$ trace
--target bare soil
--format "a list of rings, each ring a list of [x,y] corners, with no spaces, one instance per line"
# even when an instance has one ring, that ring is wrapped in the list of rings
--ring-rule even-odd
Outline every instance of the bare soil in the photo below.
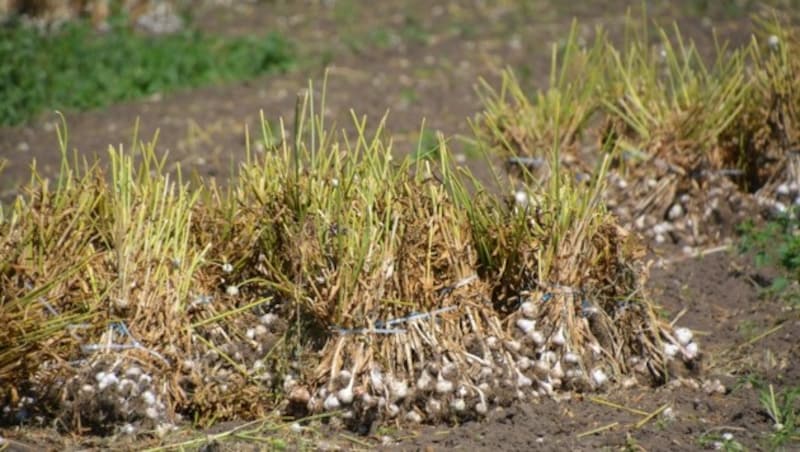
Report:
[[[473,87],[481,77],[495,85],[501,68],[513,67],[529,88],[544,85],[549,68],[550,44],[565,37],[573,16],[579,19],[582,34],[588,41],[596,24],[618,31],[629,3],[595,0],[568,7],[558,1],[430,2],[411,0],[402,2],[236,2],[227,9],[208,1],[194,12],[196,24],[209,31],[234,34],[281,31],[297,43],[298,67],[291,72],[236,84],[171,93],[90,112],[67,112],[70,148],[79,149],[82,155],[103,157],[109,145],[129,145],[137,119],[140,139],[149,139],[158,130],[159,149],[170,152],[170,162],[205,176],[226,179],[245,153],[244,125],[256,135],[260,110],[273,123],[293,115],[297,95],[312,78],[318,91],[326,68],[328,75],[326,116],[341,127],[349,127],[351,113],[368,116],[373,127],[388,110],[388,125],[398,154],[414,151],[423,117],[428,128],[453,136],[470,132],[467,120],[482,108]],[[663,307],[663,315],[699,332],[704,365],[691,380],[678,378],[663,388],[614,388],[603,394],[573,394],[569,400],[521,404],[495,412],[482,421],[453,426],[375,428],[353,441],[336,429],[320,434],[311,448],[349,448],[382,447],[405,450],[588,450],[628,448],[632,450],[702,450],[701,440],[729,433],[747,449],[764,450],[773,424],[759,402],[758,392],[743,380],[751,373],[778,387],[800,380],[799,352],[800,318],[782,302],[762,298],[760,292],[777,273],[773,269],[753,267],[751,257],[724,250],[697,259],[663,249],[653,260],[672,260],[671,264],[653,266],[650,284],[654,300]],[[46,113],[25,125],[0,129],[0,156],[11,163],[0,181],[0,199],[9,199],[29,176],[32,161],[46,175],[54,175],[60,161],[55,132],[56,116]],[[649,15],[662,21],[677,20],[682,30],[704,49],[712,48],[711,27],[735,43],[745,40],[750,31],[747,11],[713,7],[704,13],[691,1],[647,2]],[[105,447],[110,443],[96,439],[60,437],[50,430],[19,429],[0,430],[12,450],[63,449]],[[637,428],[644,416],[603,403],[600,399],[649,414],[668,404],[673,414],[662,413]],[[223,441],[204,450],[239,450],[249,443]],[[137,449],[137,443],[125,440],[113,447]],[[594,434],[582,434],[614,423],[618,424]],[[485,175],[488,170],[474,162],[474,170]],[[758,335],[780,326],[760,340]]]

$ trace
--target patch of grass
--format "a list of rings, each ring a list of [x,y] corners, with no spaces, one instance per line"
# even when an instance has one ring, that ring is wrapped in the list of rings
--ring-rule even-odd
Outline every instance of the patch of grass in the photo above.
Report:
[[[416,102],[418,99],[418,94],[415,88],[411,87],[406,87],[401,90],[400,96],[403,101],[409,104]]]
[[[786,388],[776,393],[772,385],[765,387],[761,387],[759,391],[759,399],[763,407],[773,422],[774,431],[769,437],[768,442],[771,449],[777,449],[782,447],[789,443],[796,443],[800,442],[800,386]]]
[[[776,391],[773,385],[768,383],[760,376],[756,374],[750,374],[741,378],[735,387],[734,391],[744,388],[758,391],[758,398],[764,411],[762,412],[773,422],[772,431],[767,436],[766,448],[770,450],[783,450],[784,445],[800,442],[800,387],[795,384]]]
[[[742,452],[746,450],[740,442],[736,440],[733,434],[729,433],[724,433],[712,432],[710,433],[705,433],[698,438],[698,444],[702,447],[717,450],[722,450],[726,452]]]
[[[746,340],[749,340],[757,336],[758,326],[754,320],[748,319],[740,322],[737,326],[737,330],[742,337]]]
[[[172,35],[159,37],[143,36],[131,30],[122,19],[115,19],[108,34],[96,34],[86,22],[68,23],[60,30],[52,34],[46,34],[34,28],[20,24],[5,25],[0,30],[0,124],[5,125],[20,123],[47,109],[71,110],[95,108],[112,103],[176,89],[249,78],[268,72],[287,69],[292,61],[292,50],[287,40],[274,33],[262,37],[218,38],[189,28]]]
[[[404,22],[400,32],[401,37],[407,42],[413,44],[421,44],[423,45],[428,43],[431,37],[430,33],[417,18],[411,15],[405,15]]]
[[[746,222],[737,227],[741,237],[739,246],[740,252],[753,252],[756,266],[773,265],[779,266],[785,271],[785,275],[774,278],[764,292],[765,296],[779,296],[795,306],[800,306],[800,253],[800,220],[790,212],[764,224],[757,226],[752,222]]]

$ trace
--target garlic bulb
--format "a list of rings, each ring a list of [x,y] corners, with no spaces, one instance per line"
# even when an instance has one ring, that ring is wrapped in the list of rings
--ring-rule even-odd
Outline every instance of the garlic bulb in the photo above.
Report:
[[[560,361],[557,361],[553,367],[550,373],[551,377],[554,378],[560,379],[564,377],[564,372],[562,368],[561,363]]]
[[[516,386],[519,387],[527,387],[531,386],[533,382],[532,382],[531,378],[528,377],[523,374],[519,369],[515,369],[517,374]]]
[[[445,394],[449,393],[453,391],[454,387],[453,383],[450,381],[445,379],[439,374],[435,388],[435,391],[440,394]]]
[[[414,423],[418,423],[422,422],[422,417],[419,413],[414,410],[411,410],[406,414],[405,418],[409,421]]]
[[[408,387],[407,383],[403,380],[395,380],[394,378],[390,378],[389,388],[391,396],[396,400],[404,399],[408,393]]]
[[[536,321],[523,318],[519,318],[516,322],[516,326],[526,334],[528,334],[535,329]]]
[[[455,412],[462,412],[465,410],[466,406],[465,401],[461,398],[454,398],[450,403],[450,408]]]
[[[432,382],[432,377],[427,371],[423,369],[418,379],[417,378],[416,386],[418,390],[422,391],[426,391],[429,389]]]
[[[563,327],[559,327],[558,329],[551,338],[551,342],[556,345],[558,346],[562,346],[564,345],[566,341],[563,329]]]
[[[604,371],[601,369],[597,368],[591,371],[591,375],[592,379],[596,386],[600,387],[607,382],[608,378]]]
[[[522,313],[525,317],[530,318],[534,317],[536,313],[536,308],[534,303],[530,301],[526,301],[521,304],[520,309]]]
[[[691,360],[697,357],[699,353],[699,348],[697,344],[698,343],[692,342],[688,344],[687,344],[685,348],[685,351],[684,356],[687,360]]]
[[[352,375],[346,387],[342,388],[337,394],[339,400],[344,404],[348,405],[352,402],[354,397],[353,390],[353,386],[356,376]]]
[[[687,328],[681,327],[675,329],[675,336],[679,343],[684,346],[690,343],[693,337],[692,331]]]
[[[580,362],[580,356],[572,352],[567,352],[564,356],[564,362],[571,364],[576,364]]]
[[[373,367],[370,371],[370,382],[373,389],[377,391],[382,391],[384,388],[383,380],[383,376],[381,372],[377,367]]]
[[[323,404],[324,410],[331,411],[339,409],[341,405],[339,400],[336,395],[330,394],[325,400]]]

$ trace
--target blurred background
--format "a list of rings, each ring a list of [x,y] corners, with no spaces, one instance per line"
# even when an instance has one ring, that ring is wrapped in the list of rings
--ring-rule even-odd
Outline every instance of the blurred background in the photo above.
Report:
[[[510,66],[527,89],[532,90],[546,82],[552,46],[566,39],[572,20],[577,20],[581,38],[590,42],[597,26],[605,28],[613,39],[618,39],[626,14],[666,24],[675,21],[685,36],[694,40],[701,51],[714,49],[714,34],[735,45],[748,39],[752,29],[751,17],[772,7],[789,13],[800,6],[797,0],[733,0],[627,1],[593,0],[567,4],[556,0],[438,1],[295,0],[0,0],[0,165],[5,167],[0,178],[0,198],[7,199],[29,176],[32,161],[47,175],[57,168],[60,158],[55,131],[58,110],[64,114],[69,128],[69,146],[85,155],[104,155],[108,146],[131,142],[138,119],[140,139],[149,139],[159,129],[159,149],[169,152],[171,162],[208,176],[225,177],[244,154],[244,124],[255,127],[260,110],[273,125],[292,116],[297,93],[328,72],[327,115],[341,127],[351,124],[350,109],[369,117],[374,125],[389,110],[388,126],[400,151],[414,149],[419,139],[432,141],[437,129],[456,138],[468,130],[467,119],[481,109],[474,87],[481,78],[494,85],[501,70]],[[272,144],[255,142],[256,151]],[[428,132],[419,132],[424,117]],[[469,145],[462,145],[464,154],[469,158]]]

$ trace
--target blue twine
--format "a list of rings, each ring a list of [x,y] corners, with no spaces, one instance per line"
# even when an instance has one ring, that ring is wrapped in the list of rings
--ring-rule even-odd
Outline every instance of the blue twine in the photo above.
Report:
[[[616,301],[615,310],[619,313],[623,313],[628,309],[631,307],[631,303],[629,301],[623,300],[618,300]]]
[[[82,351],[87,352],[92,352],[102,350],[115,350],[140,349],[156,357],[166,364],[170,364],[162,355],[155,351],[144,347],[130,332],[124,322],[120,321],[121,322],[113,322],[109,324],[109,328],[125,337],[126,335],[130,340],[131,344],[117,344],[113,343],[109,344],[86,344],[81,346]]]
[[[200,294],[196,296],[195,296],[192,302],[193,305],[202,304],[210,304],[213,300],[214,297],[212,295]]]
[[[385,321],[377,320],[373,328],[360,328],[354,329],[334,328],[334,330],[340,334],[366,334],[370,333],[381,334],[402,334],[406,332],[406,329],[392,328],[392,326],[404,323],[433,317],[443,313],[457,309],[457,306],[447,306],[449,307],[440,308],[427,313],[423,313],[413,312],[407,316]]]
[[[407,331],[403,329],[398,329],[376,328],[372,329],[364,328],[353,329],[335,328],[334,330],[341,335],[369,334],[369,333],[390,335],[388,334],[402,334]]]
[[[590,302],[588,300],[584,299],[581,303],[581,313],[583,317],[589,317],[593,315],[597,312],[597,308]]]

